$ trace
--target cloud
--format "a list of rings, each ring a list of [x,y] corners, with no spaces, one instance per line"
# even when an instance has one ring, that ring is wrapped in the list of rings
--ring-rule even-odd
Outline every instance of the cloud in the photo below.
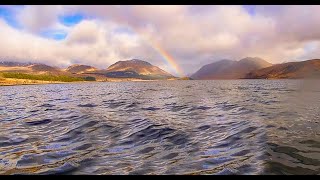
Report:
[[[68,35],[66,39],[58,41],[51,39],[44,38],[28,32],[15,29],[11,27],[4,21],[0,19],[0,37],[1,39],[0,44],[1,48],[0,49],[1,59],[21,61],[22,62],[28,61],[44,63],[57,66],[67,66],[74,63],[80,63],[98,66],[98,67],[102,68],[124,58],[131,58],[122,55],[121,48],[126,48],[127,54],[133,54],[135,53],[129,52],[131,48],[134,50],[138,43],[136,38],[130,36],[120,35],[115,36],[111,28],[109,32],[103,25],[96,25],[97,22],[85,21],[76,25]],[[87,34],[91,34],[90,39]],[[85,25],[86,29],[81,28]]]
[[[188,74],[197,70],[203,65],[213,61],[226,58],[235,59],[240,59],[247,56],[258,56],[264,58],[273,63],[296,60],[303,60],[311,57],[315,58],[319,55],[320,23],[319,6],[253,6],[249,8],[240,6],[114,6],[26,6],[17,12],[18,22],[23,25],[23,30],[15,30],[2,21],[0,32],[0,38],[4,38],[0,44],[4,45],[0,49],[6,56],[30,58],[34,58],[53,64],[67,65],[76,62],[104,67],[118,60],[134,58],[140,58],[165,68],[172,73],[176,72],[153,46],[157,44],[174,58],[177,64]],[[65,32],[66,38],[58,41],[41,37],[39,32],[54,30],[58,32]],[[80,21],[69,26],[65,26],[59,18],[81,13]],[[14,35],[8,37],[4,36],[8,31]],[[9,48],[5,44],[10,44]]]
[[[22,10],[18,15],[18,20],[22,26],[26,29],[31,32],[39,32],[51,27],[56,23],[58,16],[59,12],[61,11],[63,7],[59,6],[40,5],[38,6],[27,6],[22,9]]]
[[[83,21],[71,30],[68,37],[67,38],[67,43],[70,44],[81,44],[83,43],[88,44],[92,44],[98,41],[99,39],[99,35],[102,33],[98,30],[100,30],[97,24],[91,21]],[[103,38],[102,36],[101,38]]]

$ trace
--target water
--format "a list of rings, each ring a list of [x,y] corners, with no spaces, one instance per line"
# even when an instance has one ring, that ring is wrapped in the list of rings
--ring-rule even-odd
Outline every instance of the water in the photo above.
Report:
[[[0,174],[320,174],[320,81],[278,80],[246,80],[224,81],[179,81],[92,83],[36,85],[0,87]]]

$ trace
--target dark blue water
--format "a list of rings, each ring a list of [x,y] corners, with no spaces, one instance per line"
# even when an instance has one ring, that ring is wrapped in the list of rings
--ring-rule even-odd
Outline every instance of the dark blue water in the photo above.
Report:
[[[246,80],[224,81],[169,81],[147,82],[117,82],[39,85],[0,87],[0,174],[320,174],[320,81],[280,80]]]

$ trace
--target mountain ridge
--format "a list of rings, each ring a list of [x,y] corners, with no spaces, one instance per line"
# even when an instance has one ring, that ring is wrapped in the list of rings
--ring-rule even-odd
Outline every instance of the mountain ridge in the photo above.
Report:
[[[107,68],[107,71],[111,72],[114,71],[119,71],[123,70],[127,71],[130,70],[138,73],[143,75],[150,74],[157,72],[159,74],[170,76],[173,76],[160,68],[151,64],[151,63],[141,60],[137,59],[133,59],[131,60],[119,61],[111,65]]]
[[[78,64],[74,64],[64,69],[58,67],[50,66],[45,64],[28,62],[29,63],[23,63],[12,61],[0,61],[0,73],[7,72],[19,73],[36,74],[62,75],[87,78],[88,77],[93,77],[103,81],[110,79],[138,79],[147,80],[168,79],[166,80],[189,79],[251,79],[283,79],[287,78],[289,79],[310,78],[308,77],[316,78],[320,77],[320,59],[315,59],[277,64],[272,64],[263,59],[256,57],[247,57],[236,61],[228,59],[223,59],[203,66],[195,73],[188,77],[178,78],[165,71],[158,67],[153,65],[149,62],[137,59],[125,60],[117,61],[116,63],[112,64],[105,69],[99,69],[93,66]]]
[[[64,75],[80,77],[90,76],[99,78],[100,80],[108,78],[117,78],[142,79],[149,80],[166,79],[175,78],[174,76],[158,67],[153,65],[149,62],[137,59],[132,59],[130,60],[126,60],[118,61],[105,69],[99,69],[95,67],[87,65],[78,64],[74,64],[64,69],[56,67],[38,63],[25,63],[11,62],[7,61],[0,64],[0,72],[8,72],[36,74]]]
[[[65,71],[75,74],[90,72],[98,70],[98,69],[92,66],[79,64],[74,64],[70,66],[65,69]]]
[[[203,66],[197,71],[193,74],[192,73],[191,78],[196,79],[200,79],[198,80],[204,79],[208,80],[209,79],[240,79],[245,77],[247,73],[251,72],[251,71],[271,66],[272,64],[263,59],[256,57],[247,57],[236,61],[228,59],[223,59]]]
[[[279,64],[253,71],[247,74],[245,78],[248,79],[291,79],[312,78],[319,78],[320,76],[320,59],[312,59],[303,61],[295,62],[291,62]]]

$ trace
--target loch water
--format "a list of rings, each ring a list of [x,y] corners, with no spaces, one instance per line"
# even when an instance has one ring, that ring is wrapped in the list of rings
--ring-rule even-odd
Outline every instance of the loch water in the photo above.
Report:
[[[200,81],[187,81],[120,82],[103,82],[60,84],[13,86],[0,86],[0,174],[225,174],[320,174],[320,80],[222,80]]]

